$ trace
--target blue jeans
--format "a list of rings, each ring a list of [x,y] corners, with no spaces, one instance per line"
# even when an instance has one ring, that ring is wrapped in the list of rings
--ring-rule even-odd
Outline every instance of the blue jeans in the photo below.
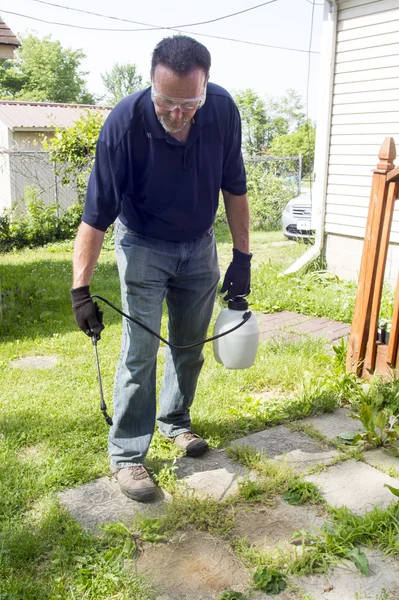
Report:
[[[178,345],[187,345],[205,339],[212,314],[217,286],[220,277],[215,240],[212,229],[202,237],[190,242],[169,242],[145,237],[130,230],[118,220],[115,227],[115,245],[121,288],[123,310],[158,333],[160,329],[163,301],[166,297],[169,319],[169,342]],[[159,340],[141,327],[123,318],[121,355],[115,378],[113,423],[109,437],[109,452],[112,466],[123,468],[132,464],[143,464],[153,435],[156,418],[161,434],[171,437],[190,430],[190,407],[194,398],[199,374],[204,360],[202,352],[203,345],[184,350],[172,349],[167,345],[165,369],[160,397],[160,411],[156,417],[156,364]]]

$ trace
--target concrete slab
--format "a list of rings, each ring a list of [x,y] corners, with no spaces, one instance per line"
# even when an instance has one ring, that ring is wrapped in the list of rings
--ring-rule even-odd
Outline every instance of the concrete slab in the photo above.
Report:
[[[399,457],[388,455],[384,449],[380,448],[371,450],[364,452],[364,459],[366,463],[378,469],[383,470],[391,469],[395,472],[391,473],[391,475],[399,479]]]
[[[370,563],[370,572],[368,576],[362,575],[352,562],[348,561],[328,571],[327,576],[323,574],[297,578],[296,583],[315,600],[397,600],[399,596],[399,563],[393,559],[385,556],[378,550],[363,549]]]
[[[203,497],[211,497],[219,500],[223,500],[238,491],[238,482],[245,478],[249,473],[248,469],[231,460],[224,450],[211,449],[205,455],[195,458],[185,457],[181,458],[176,461],[178,477],[191,489],[199,495]]]
[[[230,446],[248,446],[265,453],[267,457],[278,459],[284,459],[293,464],[298,471],[303,470],[316,463],[331,464],[334,458],[338,453],[334,450],[324,449],[308,436],[303,433],[290,430],[284,426],[279,426],[238,439],[232,442]]]
[[[355,432],[364,429],[360,422],[349,417],[350,410],[344,408],[340,408],[330,413],[327,413],[313,417],[307,418],[302,420],[301,423],[313,425],[320,433],[330,440],[334,439],[342,433]]]
[[[243,592],[250,577],[249,573],[231,551],[228,545],[208,534],[198,534],[194,532],[185,532],[166,544],[146,546],[145,551],[138,559],[136,563],[137,572],[148,576],[153,587],[158,590],[157,598],[172,600],[215,600],[227,589]]]
[[[270,507],[262,507],[251,510],[240,510],[237,515],[236,520],[237,524],[232,534],[241,537],[246,537],[250,544],[254,544],[260,549],[273,548],[284,542],[291,543],[293,532],[302,529],[309,531],[315,530],[323,525],[324,521],[323,512],[321,508],[306,505],[296,506],[290,505],[279,498],[275,505]]]
[[[399,481],[364,463],[350,460],[339,464],[335,465],[318,474],[308,475],[305,479],[316,484],[320,489],[328,504],[335,506],[345,506],[357,514],[363,514],[372,510],[374,506],[387,507],[394,498],[391,492],[384,487],[385,483],[395,487],[399,487]]]
[[[163,510],[168,497],[160,488],[156,497],[152,502],[144,504],[129,499],[120,491],[118,483],[109,477],[104,477],[79,487],[63,491],[58,495],[61,503],[84,528],[95,530],[98,526],[108,522],[122,521],[129,526],[137,513],[156,514]]]

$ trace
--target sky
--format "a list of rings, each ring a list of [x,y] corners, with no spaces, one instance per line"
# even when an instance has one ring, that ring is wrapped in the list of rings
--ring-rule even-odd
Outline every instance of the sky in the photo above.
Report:
[[[193,2],[178,0],[148,0],[142,3],[131,0],[23,0],[0,0],[0,15],[16,35],[31,32],[39,36],[51,35],[53,40],[59,40],[64,48],[82,49],[86,56],[81,66],[87,73],[87,86],[90,92],[101,96],[105,91],[100,74],[110,70],[115,63],[134,62],[145,80],[149,79],[150,62],[152,50],[159,40],[176,32],[166,29],[147,30],[151,27],[178,28],[207,46],[212,56],[211,80],[232,92],[251,88],[263,98],[279,98],[290,88],[300,93],[307,107],[307,115],[316,121],[319,93],[319,70],[323,9],[322,0],[305,0],[271,0],[266,4],[260,0],[201,0]],[[118,29],[143,29],[140,31],[96,31],[63,26],[55,23],[65,23],[80,27]],[[143,23],[142,25],[76,12],[72,8]],[[256,8],[228,18],[220,18],[252,7]],[[216,38],[221,37],[250,42],[246,43]],[[214,23],[187,25],[217,19]],[[289,49],[279,49],[255,44],[284,47]],[[32,17],[49,22],[34,21]],[[308,53],[310,46],[313,53]]]

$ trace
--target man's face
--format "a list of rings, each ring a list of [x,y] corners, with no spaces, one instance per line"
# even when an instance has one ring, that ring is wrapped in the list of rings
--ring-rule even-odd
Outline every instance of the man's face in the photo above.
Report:
[[[158,65],[155,69],[152,79],[152,94],[155,111],[159,120],[166,131],[173,134],[182,131],[191,120],[198,109],[204,102],[205,87],[207,82],[207,77],[202,69],[196,69],[186,76],[180,77],[163,65]]]

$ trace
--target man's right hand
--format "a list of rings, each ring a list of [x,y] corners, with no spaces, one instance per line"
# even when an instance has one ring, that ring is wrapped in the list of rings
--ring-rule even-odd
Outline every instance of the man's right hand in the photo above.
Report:
[[[100,334],[104,327],[102,323],[103,318],[103,314],[97,303],[93,302],[90,293],[88,285],[71,289],[72,307],[77,324],[82,331],[91,338],[95,333],[100,339]]]

